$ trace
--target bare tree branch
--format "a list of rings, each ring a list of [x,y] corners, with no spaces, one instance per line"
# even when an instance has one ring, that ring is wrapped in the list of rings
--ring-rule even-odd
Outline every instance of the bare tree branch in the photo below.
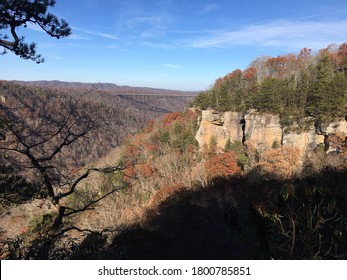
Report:
[[[43,107],[39,110],[35,108],[41,114],[38,121],[32,118],[26,118],[26,115],[34,108],[28,104],[24,104],[23,108],[12,110],[1,105],[1,118],[4,119],[4,126],[6,130],[6,140],[0,142],[0,150],[11,153],[11,157],[15,160],[22,166],[32,170],[36,170],[49,198],[56,207],[58,212],[53,226],[57,228],[62,224],[63,218],[85,211],[92,210],[94,205],[106,197],[123,188],[124,187],[117,187],[101,197],[95,200],[89,202],[80,209],[72,209],[67,207],[62,203],[63,199],[75,193],[80,183],[94,172],[105,173],[111,173],[124,170],[126,167],[118,165],[110,167],[96,168],[89,168],[76,177],[71,173],[69,174],[64,166],[59,165],[58,155],[61,157],[64,148],[74,144],[80,139],[85,137],[94,129],[98,127],[99,122],[89,115],[85,114],[80,110],[81,97],[77,99],[71,97],[67,100],[61,100],[60,105],[64,108],[57,114],[52,114],[46,107],[46,103],[42,101]]]

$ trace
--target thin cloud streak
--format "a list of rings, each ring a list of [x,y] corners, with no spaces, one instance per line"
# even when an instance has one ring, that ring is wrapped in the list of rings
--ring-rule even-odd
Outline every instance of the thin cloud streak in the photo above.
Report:
[[[214,30],[168,30],[168,33],[177,34],[182,34],[191,35],[208,34],[214,34],[217,32]]]
[[[137,17],[126,20],[125,25],[126,26],[129,28],[134,28],[139,25],[146,24],[160,25],[164,23],[165,23],[166,19],[164,16],[150,16],[146,17]]]
[[[307,46],[312,47],[323,47],[330,43],[338,43],[346,40],[347,20],[331,22],[299,21],[283,20],[278,20],[260,25],[250,25],[235,31],[217,31],[212,35],[193,39],[186,45],[191,48],[221,48],[233,46],[238,46],[242,45],[247,46],[272,47],[299,48]]]
[[[303,19],[308,19],[317,18],[325,16],[334,16],[342,14],[346,14],[347,12],[347,10],[342,10],[333,12],[327,13],[325,13],[310,15],[302,17],[300,18]]]
[[[184,67],[182,65],[172,64],[164,64],[163,66],[168,69],[179,69]]]
[[[92,31],[83,29],[76,27],[72,27],[72,29],[89,35],[101,37],[114,40],[119,40],[119,37],[116,36],[112,34],[100,32]]]
[[[109,39],[118,40],[120,39],[118,37],[111,34],[104,33],[100,32],[96,32],[95,35]]]

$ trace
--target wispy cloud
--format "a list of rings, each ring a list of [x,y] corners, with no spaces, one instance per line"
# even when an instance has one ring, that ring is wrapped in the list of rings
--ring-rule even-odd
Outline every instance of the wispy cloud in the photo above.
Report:
[[[257,47],[268,47],[299,48],[304,47],[319,48],[331,43],[338,43],[346,41],[347,20],[333,21],[308,21],[300,20],[296,21],[290,20],[277,20],[263,24],[246,26],[238,30],[230,31],[217,31],[208,35],[192,38],[186,43],[188,47],[195,48],[212,48],[236,46],[240,45]]]
[[[89,35],[101,37],[113,40],[119,40],[119,37],[118,37],[113,34],[101,32],[89,30],[84,29],[76,27],[72,27],[73,32],[74,31],[78,31]]]
[[[205,14],[206,14],[216,10],[220,7],[217,4],[213,3],[211,4],[210,4],[204,7],[203,11],[200,13]]]
[[[86,36],[84,36],[79,34],[73,33],[67,38],[75,40],[88,40],[90,39]]]
[[[168,33],[176,34],[189,35],[197,35],[206,34],[216,34],[216,31],[214,30],[169,30]]]
[[[143,41],[142,43],[143,45],[151,48],[155,48],[169,50],[176,49],[178,48],[174,45],[166,43],[158,43],[146,41]]]
[[[27,28],[34,31],[45,33],[45,32],[42,28],[35,24],[29,22],[27,25]],[[87,40],[89,39],[85,36],[72,32],[72,34],[68,37],[69,39],[80,40]],[[88,34],[92,34],[92,32],[88,32],[79,28],[75,27],[74,30],[82,32]]]
[[[105,33],[99,32],[98,32],[93,33],[97,36],[103,37],[109,39],[115,40],[119,40],[119,37],[116,36],[112,34]]]
[[[324,17],[329,16],[335,16],[343,14],[346,14],[347,12],[347,10],[338,10],[340,11],[336,11],[328,13],[324,13],[308,15],[301,18],[302,19],[308,19]]]
[[[183,65],[171,64],[164,64],[163,66],[168,69],[178,69],[183,68]]]
[[[132,29],[139,26],[140,25],[148,25],[146,24],[152,25],[156,25],[154,26],[160,25],[165,21],[165,17],[163,16],[145,16],[141,17],[136,17],[126,20],[125,25],[126,26],[131,29]]]
[[[129,18],[124,22],[124,26],[128,29],[134,34],[138,37],[143,38],[148,38],[161,37],[165,36],[167,27],[170,20],[168,16],[162,15],[157,15],[153,16],[146,16]]]

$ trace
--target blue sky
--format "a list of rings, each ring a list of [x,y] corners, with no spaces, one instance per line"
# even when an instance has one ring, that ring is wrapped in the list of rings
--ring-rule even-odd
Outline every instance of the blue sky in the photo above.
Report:
[[[121,85],[142,86],[184,90],[207,90],[216,79],[238,68],[244,69],[256,58],[263,55],[275,56],[298,51],[304,47],[316,50],[333,43],[347,42],[347,0],[293,0],[289,1],[257,0],[240,1],[226,0],[76,0],[57,0],[56,6],[49,11],[67,20],[73,32],[71,37],[58,40],[50,37],[34,26],[21,30],[27,42],[35,41],[38,45],[37,51],[45,57],[45,63],[41,64],[23,60],[10,54],[0,56],[0,79],[11,80],[54,80],[88,82],[109,82]]]

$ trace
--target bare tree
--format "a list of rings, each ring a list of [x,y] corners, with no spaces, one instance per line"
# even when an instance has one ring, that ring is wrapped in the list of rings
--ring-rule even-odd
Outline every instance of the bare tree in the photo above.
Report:
[[[37,177],[39,182],[43,187],[43,192],[52,202],[57,209],[57,215],[53,225],[55,229],[59,228],[62,223],[64,217],[92,209],[94,205],[107,196],[122,188],[122,186],[117,186],[107,193],[89,202],[83,207],[79,209],[72,209],[64,205],[64,199],[74,194],[81,182],[94,172],[110,173],[123,170],[124,166],[116,166],[100,168],[88,168],[82,172],[78,172],[69,168],[64,162],[64,158],[68,158],[69,147],[73,145],[83,145],[82,139],[86,137],[91,131],[101,126],[101,120],[95,119],[90,111],[83,112],[81,104],[82,97],[77,99],[72,97],[55,97],[49,101],[50,105],[45,104],[46,100],[39,102],[35,105],[26,103],[22,100],[16,103],[0,103],[1,135],[0,148],[6,155],[7,161],[14,165],[25,170],[31,170]]]

